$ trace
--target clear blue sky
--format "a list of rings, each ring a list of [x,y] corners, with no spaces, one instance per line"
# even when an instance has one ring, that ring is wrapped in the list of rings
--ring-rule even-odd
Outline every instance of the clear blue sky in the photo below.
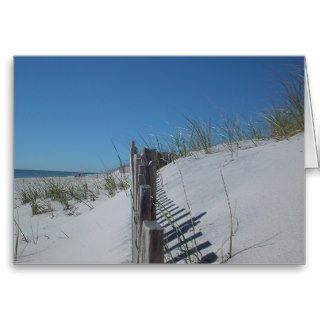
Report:
[[[172,127],[182,125],[184,115],[205,119],[211,118],[218,122],[222,114],[240,114],[246,117],[254,118],[261,112],[270,107],[281,91],[278,79],[287,77],[291,70],[303,67],[303,57],[229,58],[225,57],[63,57],[14,57],[14,136],[15,168],[22,169],[64,170],[69,171],[100,171],[105,167],[116,167],[118,160],[110,141],[115,142],[123,159],[127,161],[130,140],[142,136],[169,133]]]

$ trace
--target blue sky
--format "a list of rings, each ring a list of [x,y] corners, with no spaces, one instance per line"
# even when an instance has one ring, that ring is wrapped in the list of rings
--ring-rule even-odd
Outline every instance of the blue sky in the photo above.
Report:
[[[204,120],[210,118],[215,122],[219,122],[222,115],[240,114],[244,117],[254,119],[279,99],[281,88],[279,80],[287,77],[290,71],[303,67],[303,57],[297,57],[156,57],[14,57],[14,138],[15,168],[24,169],[80,171],[98,171],[116,166],[118,162],[111,140],[116,144],[123,159],[127,161],[130,141],[141,136],[148,137],[152,134],[164,135],[170,132],[173,127],[183,125],[185,115]]]

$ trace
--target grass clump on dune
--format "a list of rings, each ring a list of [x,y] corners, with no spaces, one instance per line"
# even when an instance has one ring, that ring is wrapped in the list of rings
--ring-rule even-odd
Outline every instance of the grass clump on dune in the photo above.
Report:
[[[130,189],[130,184],[127,177],[125,176],[120,177],[122,178],[118,178],[118,181],[117,186],[118,190],[122,191],[122,190],[124,191],[128,189],[129,187]]]
[[[247,138],[251,141],[252,141],[255,146],[257,146],[257,141],[259,141],[265,138],[260,127],[255,123],[254,122],[249,120],[247,123]]]
[[[20,190],[20,195],[21,203],[23,204],[27,204],[33,202],[31,201],[35,201],[43,196],[41,189],[37,188],[38,187],[32,185],[28,185]]]
[[[104,176],[104,181],[103,186],[104,184],[104,188],[108,193],[108,195],[112,197],[116,194],[117,188],[117,184],[116,179],[114,175],[110,173],[106,173],[105,178]]]
[[[302,76],[294,75],[292,81],[283,81],[282,83],[284,90],[285,94],[283,103],[285,107],[277,108],[273,108],[263,114],[265,121],[267,127],[269,128],[271,137],[278,140],[286,139],[300,132],[304,132],[304,79]]]
[[[50,201],[54,201],[60,203],[65,211],[73,209],[75,203],[83,203],[91,209],[94,207],[89,203],[98,199],[98,189],[94,188],[89,188],[88,184],[75,180],[71,182],[65,182],[57,181],[53,179],[44,178],[25,185],[19,190],[19,196],[21,204],[30,204],[33,215],[53,211]]]
[[[28,185],[26,186],[20,190],[20,196],[21,204],[30,204],[32,211],[32,215],[36,215],[47,212],[52,211],[51,204],[44,201],[45,196],[45,192],[44,189],[38,186],[34,185]]]
[[[52,179],[47,180],[45,178],[43,181],[44,183],[45,197],[57,202],[61,203],[65,211],[71,208],[69,201],[71,201],[71,197],[66,186],[62,183],[56,182]]]
[[[189,155],[189,150],[188,146],[189,144],[185,133],[185,129],[179,128],[175,128],[173,132],[169,135],[171,139],[168,144],[170,151],[174,156],[174,158],[176,158],[185,157]]]
[[[108,195],[111,197],[115,196],[118,191],[123,191],[127,190],[130,186],[130,184],[126,175],[122,174],[120,176],[115,173],[107,172],[104,177],[103,179],[102,188],[107,191]]]
[[[211,120],[205,121],[194,120],[190,118],[187,118],[187,128],[189,132],[190,139],[189,143],[191,151],[198,151],[202,150],[207,154],[211,153],[214,145],[214,136],[213,132],[214,128],[212,125]]]

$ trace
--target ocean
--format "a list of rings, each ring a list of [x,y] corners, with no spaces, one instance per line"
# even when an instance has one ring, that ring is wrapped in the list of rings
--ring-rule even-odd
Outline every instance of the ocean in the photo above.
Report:
[[[28,178],[47,177],[59,177],[74,176],[80,174],[80,172],[59,171],[36,170],[15,169],[14,169],[14,178]],[[82,175],[95,174],[93,173],[85,173],[81,172]]]

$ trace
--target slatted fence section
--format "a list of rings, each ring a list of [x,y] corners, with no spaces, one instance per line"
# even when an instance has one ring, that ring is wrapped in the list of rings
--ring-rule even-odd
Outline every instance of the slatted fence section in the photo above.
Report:
[[[156,200],[156,151],[152,149],[143,148],[141,154],[139,154],[134,142],[132,142],[130,154],[130,167],[132,178],[131,196],[132,198],[132,259],[133,263],[163,263],[164,259],[163,244],[163,229],[156,220],[156,208],[155,204]]]

